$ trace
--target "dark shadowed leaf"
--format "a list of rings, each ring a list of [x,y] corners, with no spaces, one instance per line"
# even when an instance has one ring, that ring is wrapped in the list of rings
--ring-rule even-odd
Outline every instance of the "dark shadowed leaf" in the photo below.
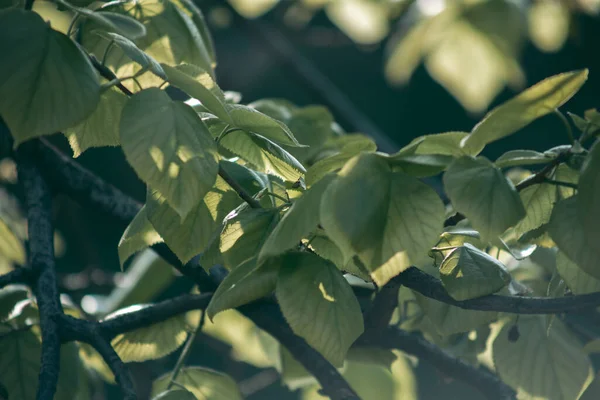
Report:
[[[286,125],[252,108],[241,105],[228,105],[228,111],[234,126],[248,132],[258,134],[266,138],[279,144],[283,144],[291,146],[299,146],[298,142],[292,133]]]
[[[556,268],[558,273],[564,280],[571,291],[575,294],[583,294],[596,292],[600,292],[600,279],[593,277],[587,273],[575,263],[568,258],[564,253],[559,251],[556,256]]]
[[[490,240],[502,233],[508,228],[519,222],[525,215],[525,210],[522,202],[512,183],[490,161],[483,157],[475,158],[466,156],[455,160],[450,166],[444,175],[443,179],[446,192],[456,210],[464,214],[472,223],[474,228],[478,230],[484,240]]]
[[[252,258],[233,269],[220,284],[212,298],[210,303],[206,311],[209,318],[213,319],[216,314],[222,311],[240,306],[268,295],[274,291],[281,262],[279,258],[273,258],[269,259],[263,263],[257,265],[256,258]]]
[[[393,277],[426,256],[430,247],[434,245],[442,229],[444,214],[443,204],[433,189],[415,178],[400,172],[392,172],[386,159],[376,154],[367,153],[354,158],[347,163],[339,174],[340,176],[327,187],[321,203],[320,212],[321,223],[328,235],[342,251],[347,253],[349,248],[359,257],[378,285],[383,285]]]
[[[513,166],[527,165],[544,164],[550,162],[554,158],[549,155],[530,150],[512,150],[507,152],[502,155],[495,161],[495,165],[500,168],[515,167]]]
[[[486,253],[467,243],[454,250],[445,258],[440,267],[440,277],[442,282],[450,295],[456,300],[460,301],[495,293],[507,284],[510,280],[510,276],[503,264]]]
[[[29,139],[61,131],[80,123],[92,113],[100,100],[100,84],[91,63],[73,41],[63,34],[53,30],[37,13],[16,9],[8,9],[0,12],[0,37],[6,38],[0,42],[0,52],[3,60],[0,64],[0,115],[5,121],[15,140],[15,146]]]
[[[259,259],[262,260],[269,256],[276,255],[298,246],[301,240],[308,234],[316,229],[319,222],[319,209],[322,196],[329,184],[334,178],[334,176],[329,176],[319,181],[302,195],[294,200],[293,204],[283,217],[269,236],[261,250]]]
[[[171,389],[158,394],[158,395],[151,400],[195,400],[197,399],[192,393],[187,390],[181,389]]]
[[[363,333],[363,321],[360,306],[350,286],[336,267],[330,262],[310,253],[289,253],[282,256],[282,263],[277,282],[276,295],[284,315],[294,332],[303,338],[333,364],[340,367],[351,344]]]
[[[518,391],[519,398],[526,399],[558,399],[562,400],[577,399],[593,379],[593,370],[589,359],[578,339],[570,333],[559,319],[555,318],[549,330],[546,323],[546,316],[521,316],[517,323],[519,336],[516,341],[509,340],[509,332],[515,323],[509,320],[504,323],[493,341],[492,350],[494,363],[497,372],[503,380]]]
[[[596,243],[600,242],[600,147],[600,143],[598,140],[592,148],[582,169],[578,185],[578,192],[577,199],[579,217],[583,224],[584,229],[589,241]]]
[[[520,236],[547,223],[550,219],[553,207],[556,200],[556,187],[549,184],[538,184],[526,188],[519,193],[527,215],[515,227],[515,233]]]

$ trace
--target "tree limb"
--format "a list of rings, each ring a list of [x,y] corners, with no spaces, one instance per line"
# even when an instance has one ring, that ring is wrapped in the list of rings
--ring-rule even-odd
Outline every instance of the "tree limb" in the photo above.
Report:
[[[0,275],[0,289],[1,289],[8,285],[15,284],[20,284],[27,283],[30,278],[31,272],[29,268],[21,267],[23,268],[18,268],[3,275]]]
[[[492,295],[461,301],[454,300],[448,293],[440,280],[414,267],[410,267],[389,282],[386,286],[395,286],[402,285],[432,299],[461,308],[471,310],[504,312],[518,314],[555,314],[573,311],[579,311],[600,306],[600,292],[556,298]]]
[[[27,207],[27,218],[29,241],[28,263],[35,277],[33,283],[33,290],[36,296],[39,309],[42,341],[41,358],[37,399],[41,400],[53,398],[57,388],[58,379],[60,368],[60,341],[57,317],[63,313],[56,282],[56,275],[54,267],[54,248],[53,237],[54,233],[51,218],[51,212],[52,202],[50,190],[36,168],[25,155],[23,151],[19,151],[17,164],[19,180],[23,188],[25,200]]]
[[[453,356],[426,340],[419,334],[406,332],[393,326],[389,326],[377,335],[368,336],[364,335],[356,342],[354,346],[367,346],[388,349],[397,349],[414,356],[435,366],[438,370],[477,389],[489,399],[507,400],[517,398],[514,390],[504,383],[492,372],[484,368],[477,368]]]

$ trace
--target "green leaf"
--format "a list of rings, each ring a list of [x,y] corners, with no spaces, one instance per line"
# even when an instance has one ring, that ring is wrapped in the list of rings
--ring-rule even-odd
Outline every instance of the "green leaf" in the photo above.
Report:
[[[235,308],[266,296],[274,291],[280,266],[280,260],[276,259],[270,259],[263,263],[257,265],[256,258],[251,258],[232,270],[219,285],[209,304],[206,311],[208,317],[212,320],[216,314],[222,311]]]
[[[193,394],[199,400],[242,400],[242,396],[235,381],[227,375],[210,369],[201,367],[189,366],[181,369],[175,381],[178,387],[182,386]],[[170,382],[172,374],[170,372],[155,380],[152,385],[152,397],[166,390]]]
[[[560,164],[556,169],[554,173],[552,178],[558,181],[571,183],[577,185],[579,181],[580,177],[579,172],[571,168],[565,164]],[[576,193],[575,189],[569,187],[563,186],[557,186],[557,198],[560,199],[568,198],[572,196]]]
[[[460,145],[461,141],[469,134],[465,132],[447,132],[443,133],[426,135],[414,139],[406,146],[400,150],[397,154],[409,155],[416,154],[420,154],[424,155],[431,154],[455,156],[459,157],[465,154]]]
[[[140,178],[165,197],[170,206],[175,209],[182,219],[196,206],[212,188],[215,182],[218,170],[216,145],[206,127],[190,107],[180,102],[173,102],[164,91],[154,88],[137,93],[129,99],[123,111],[120,123],[120,137],[123,150],[128,161]]]
[[[443,178],[445,190],[455,209],[465,215],[479,232],[484,240],[490,240],[502,233],[508,228],[519,222],[525,215],[525,210],[519,195],[510,181],[490,161],[483,157],[475,158],[465,156],[454,161],[447,170]]]
[[[431,155],[422,154],[410,155],[396,154],[389,158],[390,165],[392,166],[394,171],[400,171],[416,177],[426,177],[436,175],[445,170],[450,165],[454,158],[452,156],[431,154]]]
[[[440,267],[440,274],[441,280],[451,297],[459,301],[466,300],[494,293],[501,289],[510,282],[510,276],[503,264],[486,253],[467,243],[462,246],[455,249],[444,259]]]
[[[519,193],[521,199],[526,211],[526,216],[514,228],[515,232],[519,237],[526,233],[539,227],[549,222],[556,197],[556,187],[549,184],[538,184],[526,188]]]
[[[11,399],[28,400],[36,399],[37,384],[41,360],[41,339],[33,330],[39,331],[37,327],[23,331],[9,331],[4,325],[0,330],[0,372],[0,384],[5,387],[9,394]],[[55,400],[74,400],[74,389],[79,387],[81,377],[79,373],[81,366],[78,356],[77,346],[73,343],[61,345],[60,358],[60,371],[56,393],[54,397]]]
[[[37,13],[16,9],[0,10],[0,37],[11,39],[0,41],[0,52],[4,60],[0,64],[0,115],[5,121],[15,140],[15,146],[29,139],[61,131],[79,123],[89,116],[97,106],[100,96],[100,84],[91,63],[73,41],[63,34],[53,30]]]
[[[237,130],[229,133],[223,137],[219,144],[226,149],[239,156],[259,170],[266,173],[275,175],[285,180],[294,182],[301,178],[305,172],[304,167],[290,154],[278,145],[266,138],[259,135]]]
[[[233,213],[228,216],[225,226],[220,237],[220,248],[225,266],[229,269],[232,269],[258,254],[265,241],[279,219],[279,212],[275,209],[246,209],[238,213]]]
[[[79,357],[83,365],[86,369],[95,371],[104,381],[112,385],[116,384],[114,375],[100,354],[90,345],[86,343],[78,343],[79,349]]]
[[[593,370],[589,359],[578,340],[569,332],[560,320],[555,318],[549,332],[547,332],[545,316],[521,316],[517,322],[519,337],[516,341],[509,341],[509,331],[513,329],[514,322],[506,321],[502,326],[493,342],[492,347],[493,358],[497,373],[504,381],[517,390],[519,399],[577,399],[593,379]]]
[[[512,150],[505,153],[501,156],[495,161],[495,165],[500,168],[504,168],[525,165],[529,165],[544,164],[550,162],[555,157],[550,157],[549,155],[530,150]]]
[[[241,105],[228,105],[227,108],[234,126],[250,133],[258,134],[274,142],[291,146],[301,146],[287,126],[281,122],[274,119],[252,108]]]
[[[334,122],[333,117],[326,107],[319,106],[309,106],[301,108],[297,108],[291,111],[290,117],[286,120],[281,121],[286,123],[290,130],[300,143],[310,147],[305,148],[289,148],[288,150],[297,158],[302,162],[311,159],[328,140],[333,137],[332,125]]]
[[[470,135],[463,140],[462,146],[469,154],[477,155],[487,144],[512,134],[524,127],[536,119],[553,112],[571,98],[587,80],[588,70],[586,69],[556,75],[540,82],[529,88],[510,100],[498,106],[488,113],[481,122],[476,125]]]
[[[95,14],[97,15],[101,15],[104,19],[108,20],[111,24],[117,28],[116,32],[132,40],[135,40],[141,38],[146,35],[147,31],[145,26],[135,19],[128,16],[108,11],[96,11]]]
[[[225,217],[242,202],[236,192],[232,190],[226,182],[218,176],[214,187],[188,214],[182,221],[176,212],[157,192],[149,191],[147,197],[148,219],[169,247],[184,264],[190,260],[196,255],[204,251],[215,234],[220,228]]]
[[[472,330],[488,324],[498,318],[498,313],[494,312],[467,310],[431,299],[424,296],[417,292],[413,292],[417,303],[431,322],[439,334],[446,336],[457,333],[468,332]]]
[[[356,155],[363,152],[375,152],[377,147],[371,138],[358,134],[351,134],[329,140],[326,145],[322,147],[321,151],[328,155],[324,158],[321,158],[316,162],[307,170],[305,179],[307,186],[311,186],[330,172],[339,171],[346,163],[346,162]],[[329,154],[333,152],[333,155]]]
[[[197,399],[192,393],[187,390],[181,389],[171,389],[158,394],[158,395],[151,400],[195,400]]]
[[[207,71],[211,71],[213,62],[209,55],[201,34],[194,22],[195,17],[190,17],[187,10],[180,1],[150,0],[141,0],[134,2],[114,2],[103,8],[104,10],[132,17],[142,23],[146,28],[146,35],[136,40],[137,47],[158,62],[170,65],[176,65],[186,63],[197,65]],[[132,76],[139,72],[142,67],[125,56],[119,48],[111,50],[106,58],[106,65],[114,71],[118,77]],[[81,30],[81,43],[89,52],[95,54],[98,59],[103,58],[109,43],[92,33],[100,27],[89,20]],[[136,78],[143,88],[161,85],[162,80],[151,73],[146,73]],[[129,80],[122,83],[133,92],[139,90],[136,83]]]
[[[600,200],[600,141],[597,141],[591,149],[584,165],[579,179],[577,200],[579,216],[589,241],[597,243],[600,239],[600,212],[599,208]]]
[[[26,262],[26,255],[25,248],[22,242],[7,223],[0,217],[0,256],[1,256],[11,262],[24,266]]]
[[[111,342],[113,348],[124,362],[139,362],[158,359],[163,357],[177,350],[186,340],[189,332],[193,328],[188,325],[185,314],[181,314],[149,326],[117,335]],[[106,320],[142,309],[149,305],[134,305],[119,310],[106,316],[103,320]]]
[[[600,252],[594,240],[586,234],[583,224],[580,218],[579,211],[578,195],[575,195],[559,202],[554,206],[548,227],[548,232],[558,247],[567,257],[573,261],[587,273],[600,280],[600,266],[597,259],[600,257]]]
[[[167,76],[169,82],[182,90],[192,97],[198,99],[207,110],[229,124],[233,123],[225,106],[224,96],[220,89],[209,73],[196,66],[187,64],[183,64],[173,67],[163,63],[162,66]]]
[[[199,39],[195,33],[195,30],[190,28],[190,32],[194,32],[193,36],[203,61],[203,63],[210,62],[210,66],[214,69],[216,66],[216,55],[214,47],[214,43],[209,31],[208,26],[200,9],[190,0],[174,0],[173,3],[191,19],[200,36]]]
[[[156,231],[148,219],[146,206],[143,206],[123,233],[118,245],[118,251],[121,268],[130,256],[143,249],[150,247],[155,244],[164,241]]]
[[[108,13],[96,12],[89,9],[74,6],[63,0],[58,0],[58,3],[71,11],[84,17],[92,20],[107,30],[129,38],[130,39],[135,39],[143,36],[147,33],[145,27],[139,22],[132,18],[113,13]]]
[[[590,275],[569,259],[563,252],[559,251],[556,256],[556,269],[571,291],[575,294],[583,294],[596,292],[600,292],[600,279],[594,277]]]
[[[305,339],[307,343],[318,351],[335,366],[341,366],[348,350],[352,344],[363,332],[363,321],[360,306],[350,286],[336,267],[330,262],[310,253],[289,253],[282,256],[282,266],[279,273],[276,289],[276,296],[287,321],[294,332]]]
[[[340,177],[331,183],[326,190],[321,203],[320,212],[321,223],[330,238],[342,249],[352,249],[359,257],[378,285],[383,285],[396,275],[426,256],[430,247],[434,245],[442,231],[444,212],[443,203],[433,189],[415,178],[399,172],[392,172],[387,164],[387,160],[376,154],[362,154],[349,161],[339,173]]]
[[[335,177],[332,175],[321,180],[309,189],[301,196],[295,199],[292,205],[271,233],[260,251],[259,260],[263,260],[269,256],[277,255],[296,247],[305,236],[316,229],[320,221],[318,209],[319,210],[321,199],[325,190]]]
[[[116,146],[120,145],[119,136],[119,124],[122,111],[128,98],[116,88],[112,87],[102,93],[99,104],[92,114],[79,124],[65,130],[65,134],[74,153],[74,157],[78,157],[86,150],[93,147]]]
[[[137,47],[137,45],[129,39],[116,33],[100,31],[96,31],[95,33],[107,40],[114,43],[121,48],[126,55],[141,66],[145,70],[149,70],[157,76],[164,80],[168,80],[165,72],[159,63],[152,57]]]

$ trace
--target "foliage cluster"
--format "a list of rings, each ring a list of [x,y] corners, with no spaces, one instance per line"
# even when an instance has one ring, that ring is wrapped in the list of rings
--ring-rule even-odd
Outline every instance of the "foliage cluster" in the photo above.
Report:
[[[330,398],[374,398],[361,373],[402,383],[389,394],[411,396],[411,365],[404,354],[423,357],[495,398],[576,399],[593,390],[594,368],[587,352],[598,348],[595,336],[581,336],[574,311],[596,317],[600,288],[599,249],[600,203],[600,116],[594,109],[568,120],[559,109],[577,92],[589,77],[586,69],[549,77],[489,112],[470,132],[448,132],[418,137],[395,154],[378,153],[376,144],[364,134],[344,132],[323,106],[300,107],[280,99],[266,99],[243,105],[238,94],[221,90],[215,78],[216,54],[202,14],[190,0],[145,0],[98,3],[56,1],[58,8],[74,16],[64,31],[54,29],[31,4],[4,4],[0,14],[0,114],[13,142],[28,222],[25,233],[17,208],[2,213],[0,248],[6,274],[0,276],[0,396],[18,399],[71,398],[90,399],[89,380],[96,376],[120,385],[126,398],[136,398],[124,363],[158,359],[186,345],[174,370],[151,384],[156,399],[235,399],[243,397],[235,382],[226,374],[183,362],[198,331],[205,328],[233,345],[242,357],[260,367],[275,366],[292,387],[304,387],[306,398],[319,398],[312,375]],[[54,271],[49,186],[128,223],[117,250],[123,266],[135,253],[160,255],[197,285],[202,294],[186,294],[158,304],[115,305],[90,316],[58,292]],[[120,146],[129,164],[148,188],[145,205],[139,205],[64,157],[43,155],[53,151],[43,137],[60,132],[66,136],[76,157],[92,147]],[[568,133],[569,143],[543,152],[517,148],[492,161],[480,154],[486,146],[549,114],[556,114]],[[138,255],[128,268],[139,271],[136,287],[156,279],[167,266],[143,261]],[[442,175],[448,204],[421,178]],[[246,325],[242,341],[226,335]],[[243,322],[233,308],[253,321]],[[249,342],[261,348],[252,354]],[[186,102],[172,99],[185,93]]]

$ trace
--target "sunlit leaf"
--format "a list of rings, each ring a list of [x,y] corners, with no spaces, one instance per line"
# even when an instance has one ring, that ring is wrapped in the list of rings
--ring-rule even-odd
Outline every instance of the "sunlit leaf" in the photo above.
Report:
[[[153,88],[137,93],[129,99],[123,111],[120,123],[120,137],[123,150],[128,161],[140,178],[165,197],[170,206],[175,209],[182,219],[201,201],[214,185],[218,170],[216,146],[208,130],[193,110],[182,102],[173,102],[165,92]]]
[[[384,3],[356,0],[349,0],[345,1],[329,2],[326,7],[326,11],[327,15],[334,24],[354,41],[361,44],[373,44],[379,42],[387,36],[389,31],[389,21],[387,5]]]
[[[593,371],[590,361],[578,340],[570,333],[559,319],[555,319],[547,333],[546,316],[521,316],[517,323],[519,336],[516,341],[509,340],[509,333],[515,323],[511,321],[506,321],[493,342],[492,349],[494,364],[497,372],[504,381],[517,390],[519,398],[526,399],[577,399],[593,379]]]
[[[122,110],[128,98],[117,89],[113,87],[103,92],[100,98],[100,102],[92,114],[79,124],[65,130],[65,134],[74,153],[74,157],[78,157],[86,150],[93,147],[116,146],[120,145],[119,138],[119,123]]]
[[[216,314],[222,311],[240,306],[266,296],[274,291],[280,266],[280,260],[276,259],[269,259],[265,263],[257,264],[255,257],[246,261],[232,270],[220,284],[212,298],[206,311],[209,318],[213,319]]]
[[[191,366],[186,366],[181,369],[175,381],[179,386],[180,385],[189,391],[199,400],[242,400],[242,396],[234,380],[227,375],[207,368]],[[165,391],[170,382],[172,374],[170,372],[155,380],[152,385],[152,397]]]
[[[347,351],[352,344],[363,332],[363,321],[360,306],[350,286],[336,267],[330,262],[310,253],[289,253],[282,256],[282,263],[277,282],[276,295],[286,320],[294,332],[303,338],[333,364],[341,367]]]
[[[137,47],[136,44],[129,39],[121,35],[111,32],[97,31],[96,34],[111,42],[112,42],[119,46],[128,57],[137,63],[145,70],[149,70],[157,76],[164,80],[168,79],[161,65],[152,57]]]
[[[400,171],[412,176],[419,177],[426,177],[436,175],[445,170],[450,165],[453,160],[453,157],[447,155],[427,154],[418,154],[404,155],[400,153],[399,154],[393,155],[389,158],[390,165],[392,166],[394,171]]]
[[[220,249],[226,268],[233,269],[249,259],[257,255],[275,225],[278,221],[279,215],[276,209],[248,209],[241,212],[232,214],[228,216],[227,221],[220,237]]]
[[[26,257],[25,248],[22,242],[7,223],[0,216],[0,256],[1,256],[11,262],[24,266],[26,261]]]
[[[149,191],[147,197],[148,220],[165,241],[169,247],[183,263],[187,263],[194,256],[204,251],[217,230],[219,230],[224,219],[230,212],[242,202],[239,197],[222,178],[217,177],[215,185],[199,203],[188,214],[182,221],[175,210],[169,206],[165,200],[157,192]]]
[[[196,66],[185,64],[173,67],[163,63],[162,67],[166,73],[169,82],[184,91],[190,96],[199,100],[206,109],[227,123],[233,122],[227,111],[223,94],[209,73]]]
[[[298,146],[299,144],[293,134],[286,125],[265,115],[254,109],[243,105],[228,105],[228,111],[234,126],[248,132],[258,134],[266,138],[279,144],[283,144],[291,146]]]
[[[187,390],[181,389],[171,389],[158,394],[151,400],[196,400],[197,398],[192,393]]]
[[[111,342],[113,348],[124,362],[139,362],[161,358],[177,350],[186,340],[188,333],[192,328],[188,325],[184,313],[154,324],[125,333],[117,335]],[[148,305],[134,305],[117,311],[106,316],[105,320],[142,309]]]
[[[579,211],[578,194],[567,199],[560,201],[554,206],[548,227],[548,231],[560,250],[586,272],[596,278],[600,279],[600,266],[598,262],[598,257],[600,257],[600,252],[594,240],[586,234],[583,224],[580,218]]]
[[[596,292],[600,292],[600,279],[594,277],[590,275],[569,259],[564,253],[559,251],[556,256],[556,267],[557,271],[564,280],[571,291],[575,294],[583,294]]]
[[[540,227],[549,222],[556,197],[556,187],[549,184],[540,184],[530,186],[521,191],[519,194],[525,208],[526,214],[525,218],[520,221],[515,227],[515,233],[520,236],[527,232]]]
[[[385,159],[375,154],[363,154],[350,160],[339,173],[340,177],[331,183],[326,190],[321,203],[320,212],[321,223],[330,238],[342,249],[352,249],[359,257],[377,284],[382,285],[411,265],[426,256],[428,250],[436,241],[441,232],[444,218],[444,209],[441,200],[433,189],[415,178],[400,172],[392,172]]]
[[[588,69],[559,74],[546,79],[527,89],[520,94],[490,111],[480,123],[476,125],[470,135],[463,140],[462,145],[464,149],[472,154],[477,154],[487,144],[512,134],[539,118],[552,112],[571,98],[587,80]]]
[[[464,214],[472,223],[474,228],[480,232],[484,240],[490,240],[521,220],[525,215],[525,210],[519,195],[510,181],[490,161],[483,157],[475,158],[465,156],[454,161],[444,175],[443,180],[446,192],[456,210]]]
[[[119,242],[118,249],[119,259],[122,267],[130,256],[143,249],[164,241],[156,231],[148,219],[146,206],[143,206],[124,232]]]
[[[61,131],[80,123],[92,113],[100,100],[100,84],[91,63],[73,41],[63,34],[53,30],[37,13],[16,9],[8,9],[0,12],[0,37],[11,39],[0,41],[0,53],[4,59],[0,66],[0,115],[5,121],[15,140],[15,146],[29,139]]]
[[[305,170],[301,163],[280,146],[266,138],[258,135],[236,130],[226,135],[219,143],[221,146],[244,159],[258,170],[269,174],[273,174],[286,180],[294,182],[301,178],[304,174]]]
[[[266,240],[261,250],[259,258],[261,260],[269,256],[276,255],[298,246],[301,240],[312,231],[316,229],[320,220],[318,211],[323,193],[334,178],[330,176],[321,180],[309,189],[301,196],[294,200],[293,204]]]
[[[510,280],[510,276],[503,264],[486,253],[467,243],[462,246],[454,250],[445,258],[440,267],[440,274],[441,280],[450,295],[456,300],[460,301],[475,298],[494,293],[504,287]]]
[[[407,145],[400,150],[397,154],[409,155],[418,154],[431,154],[455,156],[465,155],[460,145],[461,141],[469,134],[465,132],[448,132],[443,133],[426,135],[414,139]]]
[[[86,368],[95,371],[106,382],[110,384],[116,384],[114,375],[100,354],[90,345],[86,343],[79,343],[79,356],[83,365]]]
[[[527,165],[544,164],[552,161],[552,157],[548,155],[534,151],[530,150],[512,150],[505,153],[501,156],[494,162],[496,166],[500,168],[504,168],[516,166]]]

